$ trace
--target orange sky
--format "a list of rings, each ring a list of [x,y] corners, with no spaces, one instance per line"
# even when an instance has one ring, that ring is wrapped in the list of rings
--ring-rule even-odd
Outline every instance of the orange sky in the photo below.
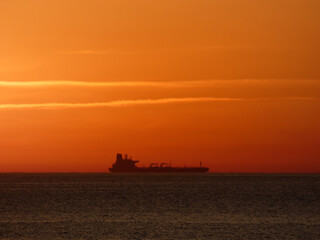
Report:
[[[176,166],[188,165],[197,167],[200,161],[214,172],[320,172],[320,0],[153,0],[89,0],[50,0],[46,1],[26,0],[1,0],[0,8],[0,172],[35,172],[106,171],[114,161],[116,152],[128,153],[145,164],[166,161]]]

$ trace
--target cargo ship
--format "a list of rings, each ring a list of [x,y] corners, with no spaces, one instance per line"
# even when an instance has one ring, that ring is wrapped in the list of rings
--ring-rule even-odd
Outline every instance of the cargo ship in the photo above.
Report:
[[[167,163],[161,163],[160,165],[157,163],[151,163],[149,167],[139,167],[135,165],[140,161],[134,160],[133,160],[126,155],[123,158],[122,154],[118,153],[116,156],[116,161],[109,170],[112,173],[205,173],[209,171],[209,168],[205,167],[202,167],[202,163],[200,161],[200,167],[173,167]]]

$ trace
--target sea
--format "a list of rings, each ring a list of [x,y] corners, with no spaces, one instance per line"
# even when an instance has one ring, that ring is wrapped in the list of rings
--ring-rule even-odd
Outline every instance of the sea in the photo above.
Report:
[[[218,240],[277,239],[320,239],[320,175],[274,174],[115,174],[101,173],[97,174],[73,173],[29,174],[0,174],[0,239],[156,239],[214,239]]]

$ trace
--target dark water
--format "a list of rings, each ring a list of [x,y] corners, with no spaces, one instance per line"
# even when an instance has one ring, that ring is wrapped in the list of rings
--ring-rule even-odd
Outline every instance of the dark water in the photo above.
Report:
[[[79,174],[0,174],[0,239],[229,239],[320,239],[320,175],[216,175],[212,174],[140,175]]]

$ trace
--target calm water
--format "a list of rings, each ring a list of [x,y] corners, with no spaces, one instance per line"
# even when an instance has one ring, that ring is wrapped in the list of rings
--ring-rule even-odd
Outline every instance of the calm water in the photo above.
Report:
[[[320,239],[320,175],[217,175],[211,174],[141,175],[81,174],[0,174],[0,239],[227,239]]]

